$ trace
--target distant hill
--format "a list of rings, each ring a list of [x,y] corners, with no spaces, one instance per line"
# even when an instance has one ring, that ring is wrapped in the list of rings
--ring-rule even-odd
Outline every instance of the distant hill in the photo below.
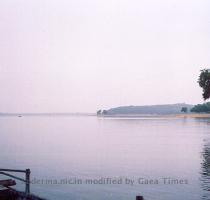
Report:
[[[193,105],[182,103],[177,103],[179,104],[174,104],[156,105],[138,106],[124,106],[113,108],[107,110],[103,110],[102,113],[102,114],[107,115],[127,115],[148,114],[177,114],[181,113],[181,109],[184,107],[187,107],[189,112]]]

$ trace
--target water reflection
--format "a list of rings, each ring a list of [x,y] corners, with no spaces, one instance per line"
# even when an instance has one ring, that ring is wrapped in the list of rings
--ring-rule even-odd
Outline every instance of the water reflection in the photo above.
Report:
[[[0,118],[0,129],[1,133],[0,144],[0,166],[7,168],[22,168],[29,167],[32,171],[32,178],[43,179],[55,179],[77,177],[87,178],[110,177],[141,177],[151,179],[158,179],[163,177],[182,178],[189,180],[189,185],[166,185],[162,184],[156,185],[149,184],[129,186],[124,184],[119,186],[107,185],[47,185],[33,184],[31,189],[33,193],[42,196],[47,199],[55,200],[59,199],[66,200],[72,198],[76,200],[103,199],[115,200],[120,199],[124,200],[133,199],[137,194],[142,195],[148,200],[175,200],[179,199],[190,200],[210,200],[209,183],[209,165],[210,139],[209,135],[210,119],[100,119],[93,117],[25,117],[19,118],[9,117]]]
[[[210,141],[208,140],[206,141],[205,142],[204,148],[202,154],[203,160],[201,168],[202,172],[201,170],[201,183],[202,181],[201,185],[204,192],[204,194],[202,198],[204,200],[209,200],[210,198],[210,193],[209,195],[210,191]]]

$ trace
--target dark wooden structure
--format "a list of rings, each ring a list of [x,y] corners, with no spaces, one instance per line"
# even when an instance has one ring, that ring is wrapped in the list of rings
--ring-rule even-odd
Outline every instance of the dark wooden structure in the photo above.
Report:
[[[16,182],[15,181],[11,179],[6,179],[8,180],[0,180],[0,186],[4,187],[8,187],[16,185]]]
[[[45,200],[45,199],[38,197],[34,195],[30,194],[30,173],[31,173],[30,169],[22,170],[4,169],[0,169],[0,174],[10,177],[23,182],[25,183],[25,192],[20,192],[11,187],[16,185],[16,184],[15,180],[12,179],[0,180],[0,200]],[[24,173],[25,175],[25,179],[15,176],[9,173]],[[136,196],[136,200],[144,200],[143,196]]]
[[[136,200],[144,200],[143,196],[136,196]]]
[[[4,169],[0,169],[0,174],[14,179],[0,180],[0,200],[45,200],[34,195],[30,194],[30,169],[22,170]],[[16,185],[16,184],[15,180],[18,180],[24,182],[25,184],[25,192],[21,192],[14,189],[14,188],[11,187]],[[18,177],[9,173],[24,173],[25,175],[25,179]]]

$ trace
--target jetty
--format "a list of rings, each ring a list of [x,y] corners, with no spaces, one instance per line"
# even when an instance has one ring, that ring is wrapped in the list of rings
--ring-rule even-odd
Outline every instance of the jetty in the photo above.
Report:
[[[0,175],[4,175],[4,176],[12,178],[13,179],[8,179],[0,180],[0,200],[47,200],[39,197],[30,193],[30,173],[31,173],[30,169],[23,170],[5,169],[0,169]],[[25,183],[25,190],[24,192],[16,190],[14,187],[16,185],[16,181],[14,180],[17,180]],[[15,176],[13,173],[20,173],[25,174],[25,178],[26,179]],[[144,200],[143,196],[136,196],[136,200]]]
[[[0,180],[0,200],[46,200],[30,193],[30,173],[31,173],[30,169],[23,170],[5,169],[0,169],[0,175],[4,175],[4,176],[12,178],[13,179],[8,179]],[[16,185],[16,181],[14,180],[17,180],[25,183],[25,190],[24,192],[18,191],[13,187]],[[21,178],[13,174],[20,173],[25,174],[25,178]]]

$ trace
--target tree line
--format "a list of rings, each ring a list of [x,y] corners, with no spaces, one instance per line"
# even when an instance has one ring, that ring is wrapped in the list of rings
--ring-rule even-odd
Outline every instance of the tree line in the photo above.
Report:
[[[199,76],[198,83],[200,87],[201,87],[203,92],[202,95],[204,100],[206,100],[210,98],[210,70],[206,69],[202,69],[204,70],[201,70],[201,72]],[[194,106],[191,110],[191,112],[202,113],[210,113],[210,102],[206,103],[200,104]]]

